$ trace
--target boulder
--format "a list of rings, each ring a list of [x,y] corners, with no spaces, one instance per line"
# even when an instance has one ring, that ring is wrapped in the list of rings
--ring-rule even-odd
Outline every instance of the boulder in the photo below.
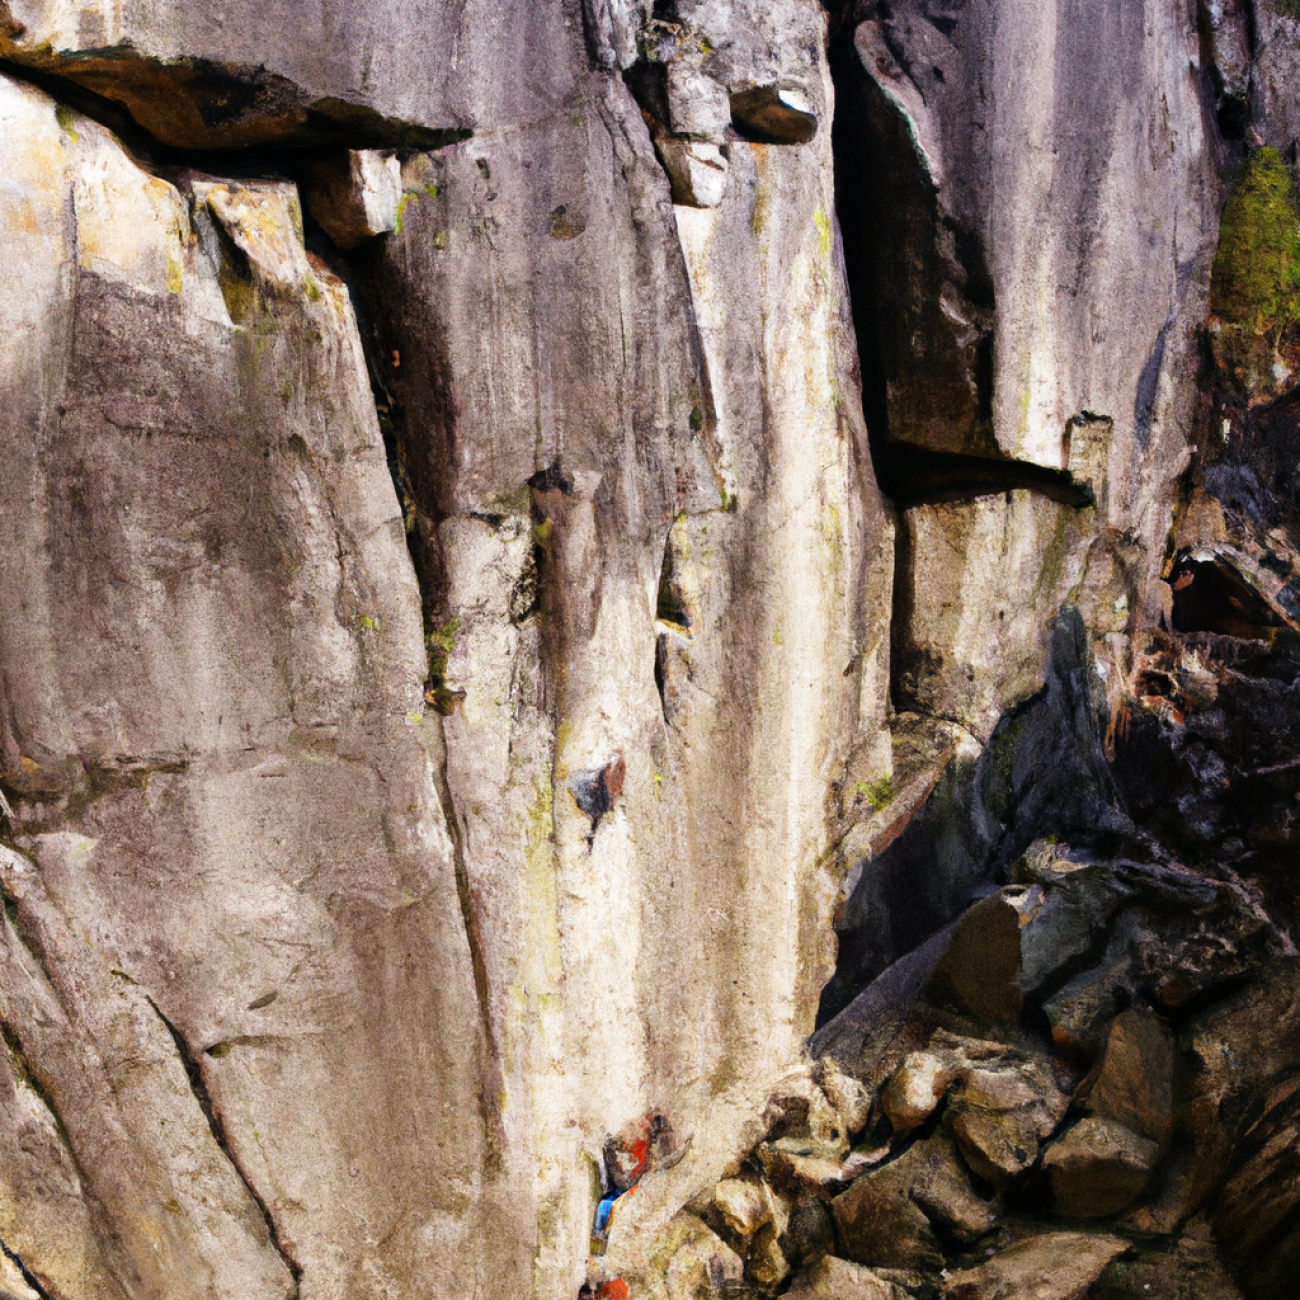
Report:
[[[734,1295],[743,1285],[743,1265],[739,1256],[701,1221],[683,1212],[675,1218],[666,1235],[671,1240],[678,1242],[664,1269],[666,1300],[706,1300],[710,1297],[722,1298]]]
[[[861,1264],[890,1268],[933,1270],[942,1266],[943,1256],[939,1241],[926,1214],[910,1197],[911,1176],[916,1169],[896,1161],[861,1177],[831,1203],[838,1253],[846,1258]]]
[[[945,1117],[962,1154],[974,1172],[999,1188],[1031,1167],[1037,1159],[1040,1141],[1050,1135],[1065,1112],[1067,1100],[1052,1080],[1050,1068],[1042,1062],[965,1067],[953,1094]]]
[[[979,1266],[949,1274],[942,1286],[942,1300],[1081,1300],[1111,1261],[1128,1249],[1128,1242],[1115,1236],[1073,1232],[1050,1232],[1017,1242]]]
[[[880,1093],[880,1104],[896,1135],[905,1135],[926,1121],[939,1105],[957,1073],[956,1063],[951,1055],[925,1051],[909,1054]]]
[[[951,1140],[946,1135],[938,1134],[913,1146],[899,1162],[908,1164],[909,1193],[933,1224],[945,1230],[959,1241],[968,1243],[990,1231],[996,1223],[1000,1205],[977,1194]]]
[[[744,1264],[744,1277],[762,1294],[768,1296],[774,1295],[790,1275],[791,1265],[782,1248],[779,1234],[775,1224],[769,1222],[759,1229],[752,1241]]]
[[[1024,999],[1020,988],[1022,907],[1029,893],[1025,886],[1012,886],[995,893],[972,906],[958,923],[948,948],[930,978],[926,991],[932,998],[951,1003],[975,1017],[1002,1024],[1018,1023]]]
[[[746,1247],[758,1229],[775,1218],[771,1189],[761,1180],[751,1175],[721,1180],[713,1191],[712,1208],[724,1224]]]
[[[1242,1293],[1220,1260],[1208,1223],[1203,1220],[1193,1220],[1173,1243],[1138,1245],[1130,1255],[1118,1257],[1109,1264],[1089,1293],[1089,1300],[1188,1300],[1242,1300]]]
[[[791,1209],[786,1230],[781,1240],[782,1251],[793,1266],[805,1265],[833,1252],[835,1246],[833,1218],[826,1200],[811,1195],[799,1201]]]
[[[906,1293],[896,1285],[884,1279],[875,1271],[834,1256],[826,1256],[797,1276],[786,1294],[793,1300],[904,1300]]]
[[[1159,1144],[1142,1137],[1113,1120],[1091,1117],[1081,1120],[1048,1147],[1042,1163],[1049,1176],[1056,1212],[1069,1218],[1101,1218],[1115,1214],[1132,1204],[1146,1189],[1159,1156]]]
[[[312,167],[306,193],[307,206],[311,215],[339,247],[346,250],[356,249],[367,240],[396,229],[403,192],[400,161],[392,151],[349,150],[338,156],[319,161]]]
[[[656,150],[669,178],[673,203],[699,208],[716,208],[722,203],[725,193],[728,169],[728,159],[721,146],[703,141],[665,137],[656,141]]]
[[[679,58],[669,63],[666,70],[666,88],[668,123],[674,135],[719,143],[726,142],[731,124],[731,108],[725,87],[691,60]]]
[[[1174,1036],[1164,1021],[1150,1011],[1133,1008],[1122,1012],[1112,1023],[1100,1070],[1087,1097],[1086,1108],[1090,1113],[1116,1121],[1137,1134],[1162,1144],[1168,1141],[1173,1127]]]
[[[864,1128],[870,1117],[872,1102],[871,1092],[860,1080],[844,1072],[831,1057],[827,1056],[818,1061],[814,1076],[815,1080],[827,1098],[838,1113],[843,1132],[850,1137]]]

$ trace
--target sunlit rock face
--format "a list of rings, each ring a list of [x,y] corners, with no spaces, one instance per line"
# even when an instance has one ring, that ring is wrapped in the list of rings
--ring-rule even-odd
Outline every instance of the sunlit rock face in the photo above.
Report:
[[[520,0],[120,4],[0,0],[0,982],[0,1289],[24,1299],[562,1297],[980,1296],[1028,1286],[1128,1300],[1159,1271],[1258,1300],[1295,1270],[1292,1013],[1300,548],[1294,499],[1300,286],[1291,0],[1117,3]]]
[[[642,28],[642,16],[517,5],[482,15],[374,10],[150,13],[10,5],[7,54],[48,79],[4,82],[5,418],[3,625],[6,953],[3,1013],[15,1059],[0,1237],[51,1295],[329,1296],[577,1292],[608,1141],[655,1118],[655,1164],[613,1228],[609,1254],[636,1264],[661,1224],[735,1156],[773,1079],[797,1060],[833,959],[833,789],[849,762],[888,778],[887,659],[893,535],[870,466],[835,210],[824,14],[803,3]],[[651,80],[692,75],[721,110],[711,208],[674,208],[665,141],[694,137],[619,74],[635,64]],[[120,127],[128,149],[81,107]]]

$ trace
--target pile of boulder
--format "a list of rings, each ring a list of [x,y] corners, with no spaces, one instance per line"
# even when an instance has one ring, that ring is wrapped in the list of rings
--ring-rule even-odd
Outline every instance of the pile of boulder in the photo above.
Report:
[[[948,929],[883,975],[812,1040],[813,1060],[770,1098],[764,1141],[675,1221],[663,1281],[668,1299],[789,1295],[804,1300],[1081,1300],[1282,1300],[1300,1278],[1300,959],[1247,887],[1231,877],[1211,878],[1149,852],[1105,857],[1040,840],[1016,863],[1009,883],[977,901]]]

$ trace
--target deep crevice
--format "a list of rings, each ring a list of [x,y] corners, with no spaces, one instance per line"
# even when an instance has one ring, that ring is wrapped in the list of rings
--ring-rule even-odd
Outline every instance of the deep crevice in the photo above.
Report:
[[[7,1245],[4,1241],[0,1238],[0,1251],[13,1264],[29,1287],[43,1300],[57,1300],[57,1298],[42,1285],[40,1281],[31,1271],[20,1256]]]
[[[202,1067],[181,1033],[162,1011],[152,997],[146,995],[146,1000],[170,1035],[188,1079],[191,1091],[204,1116],[214,1140],[232,1167],[257,1207],[264,1222],[272,1245],[289,1270],[294,1282],[294,1295],[297,1296],[303,1270],[284,1247],[272,1214],[246,1174],[228,1140],[221,1115],[213,1103],[202,1074]]]

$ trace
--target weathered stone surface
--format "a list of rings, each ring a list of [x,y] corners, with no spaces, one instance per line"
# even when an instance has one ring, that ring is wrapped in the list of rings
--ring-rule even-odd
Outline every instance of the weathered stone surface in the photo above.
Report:
[[[1078,545],[1086,533],[1075,509],[1036,492],[1021,490],[974,499],[916,506],[904,513],[901,523],[895,678],[901,698],[920,712],[954,719],[986,741],[1004,711],[1042,688],[1047,666],[1050,620],[1079,576]]]
[[[861,22],[839,87],[853,114],[841,128],[844,146],[860,160],[861,198],[848,211],[865,226],[857,270],[877,320],[880,378],[890,437],[944,450],[1004,454],[1053,466],[1066,465],[1069,418],[1085,410],[1113,418],[1117,451],[1110,471],[1126,483],[1170,471],[1182,445],[1172,388],[1161,379],[1178,371],[1203,312],[1203,289],[1178,268],[1208,265],[1215,230],[1211,159],[1200,103],[1197,32],[1189,10],[1161,0],[1123,11],[1098,0],[1087,10],[1023,9],[988,0],[934,25],[920,0],[908,1]],[[1134,231],[1155,229],[1161,228],[1134,282]],[[1075,213],[1069,234],[1056,232],[1052,214],[1061,201]],[[902,173],[886,193],[870,185],[879,172]],[[1068,159],[1052,145],[1064,130],[1075,141]],[[1125,487],[1112,499],[1122,513],[1130,491]],[[1178,209],[1177,229],[1163,218]]]
[[[1109,1263],[1129,1247],[1123,1238],[1097,1234],[1055,1232],[1029,1238],[1003,1250],[986,1263],[951,1274],[943,1283],[943,1300],[1057,1300],[1081,1300]]]
[[[718,1183],[713,1195],[713,1207],[727,1228],[746,1245],[760,1227],[774,1219],[771,1189],[760,1179],[751,1176],[725,1179]]]
[[[838,1254],[861,1264],[884,1267],[934,1269],[941,1266],[943,1256],[929,1219],[909,1195],[913,1169],[896,1160],[858,1179],[851,1187],[830,1203],[834,1218]]]
[[[905,1293],[872,1270],[833,1256],[826,1256],[810,1268],[800,1273],[786,1293],[796,1300],[901,1300]]]
[[[1040,1141],[1050,1135],[1066,1111],[1067,1100],[1052,1080],[1049,1069],[1041,1063],[1022,1066],[992,1063],[991,1067],[965,1069],[955,1090],[945,1117],[964,1157],[973,1171],[999,1188],[1029,1168],[1037,1159]]]
[[[723,1297],[735,1294],[742,1285],[743,1267],[741,1259],[702,1222],[684,1213],[673,1224],[667,1239],[675,1245],[664,1271],[664,1278],[667,1300],[702,1300],[706,1297]]]
[[[1069,1218],[1103,1218],[1127,1208],[1147,1187],[1158,1157],[1159,1144],[1143,1138],[1114,1120],[1096,1117],[1082,1119],[1048,1147],[1043,1157],[1043,1167],[1048,1172],[1057,1213]]]
[[[2,227],[12,274],[0,295],[0,367],[6,395],[0,499],[0,657],[4,665],[3,761],[26,858],[6,857],[5,890],[41,964],[13,937],[0,997],[26,1072],[57,1109],[104,1265],[80,1233],[75,1202],[64,1206],[62,1233],[33,1248],[31,1272],[110,1296],[104,1266],[130,1295],[290,1295],[298,1284],[320,1295],[344,1295],[364,1275],[400,1290],[457,1251],[463,1263],[448,1293],[474,1292],[486,1137],[480,1113],[480,1025],[470,952],[435,782],[441,744],[419,716],[425,661],[418,601],[350,302],[341,282],[303,252],[293,187],[207,179],[175,185],[139,169],[105,130],[25,86],[3,82]],[[55,1264],[43,1257],[66,1238],[77,1244]],[[48,1187],[73,1191],[54,1165]]]
[[[1241,1292],[1219,1259],[1208,1224],[1203,1221],[1193,1221],[1176,1241],[1166,1246],[1139,1247],[1129,1256],[1121,1256],[1109,1265],[1088,1294],[1093,1300],[1145,1300],[1154,1295],[1166,1300],[1241,1300]]]
[[[367,240],[396,229],[403,196],[400,161],[393,152],[347,150],[342,156],[320,162],[313,169],[306,197],[308,210],[339,248],[354,249]]]
[[[956,1075],[956,1063],[953,1059],[930,1052],[919,1052],[908,1055],[880,1094],[881,1107],[896,1133],[904,1135],[925,1122],[938,1106]]]
[[[1173,1127],[1174,1039],[1169,1027],[1151,1012],[1129,1009],[1121,1013],[1112,1023],[1100,1072],[1085,1103],[1089,1112],[1117,1122],[1143,1137],[1162,1143],[1169,1139]]]

